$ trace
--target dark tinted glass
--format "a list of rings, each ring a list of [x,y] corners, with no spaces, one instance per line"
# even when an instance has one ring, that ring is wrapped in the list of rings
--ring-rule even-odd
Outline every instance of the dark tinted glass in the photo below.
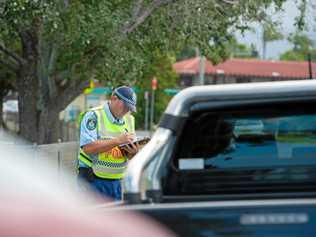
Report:
[[[216,153],[209,156],[203,157],[206,167],[228,168],[241,167],[266,167],[316,164],[316,115],[312,114],[303,115],[291,115],[272,117],[250,117],[236,118],[232,117],[223,119],[220,123],[226,123],[230,128],[226,135],[223,133],[219,136],[226,136],[227,140],[227,146]]]
[[[185,126],[176,146],[172,164],[165,182],[166,194],[251,194],[306,191],[313,193],[316,189],[316,114],[312,102],[298,105],[288,104],[271,105],[227,109],[219,111],[204,111],[192,115]]]

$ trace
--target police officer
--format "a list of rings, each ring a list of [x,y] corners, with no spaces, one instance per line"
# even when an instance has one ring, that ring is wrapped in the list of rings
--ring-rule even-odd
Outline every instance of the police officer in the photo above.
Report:
[[[105,105],[90,109],[83,117],[80,126],[80,146],[78,160],[78,178],[98,193],[117,200],[121,200],[121,183],[127,164],[128,159],[138,152],[138,147],[131,143],[135,136],[135,125],[134,118],[130,112],[136,112],[136,95],[132,88],[125,86],[121,86],[114,90],[109,101]],[[118,146],[125,143],[130,143],[128,150],[129,157],[124,156]]]

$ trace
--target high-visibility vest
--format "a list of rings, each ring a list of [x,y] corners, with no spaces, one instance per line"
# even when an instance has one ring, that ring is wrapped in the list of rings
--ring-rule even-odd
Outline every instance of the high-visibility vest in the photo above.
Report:
[[[109,179],[120,179],[123,177],[127,164],[127,157],[113,157],[110,152],[106,152],[100,153],[94,159],[87,154],[80,148],[79,156],[78,159],[82,162],[89,167],[91,167],[94,173],[97,177]],[[114,138],[126,131],[131,132],[135,132],[134,123],[134,118],[132,115],[128,114],[123,117],[124,123],[123,125],[119,125],[111,123],[106,114],[103,107],[97,107],[90,110],[96,114],[97,120],[97,131],[99,139],[105,140]]]

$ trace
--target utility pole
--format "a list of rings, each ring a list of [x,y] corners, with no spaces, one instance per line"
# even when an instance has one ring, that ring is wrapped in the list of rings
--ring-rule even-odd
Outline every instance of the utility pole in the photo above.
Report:
[[[205,57],[201,55],[200,51],[198,47],[195,48],[196,57],[198,57],[199,61],[199,75],[198,75],[199,77],[198,82],[194,83],[196,85],[204,85],[205,83],[204,74],[205,76]]]
[[[157,85],[158,83],[156,78],[154,77],[153,77],[151,85],[152,85],[151,102],[150,124],[150,129],[151,133],[153,131],[154,119],[154,113],[155,97],[155,90],[157,89]]]
[[[200,55],[199,60],[199,79],[200,85],[204,85],[205,83],[204,74],[205,76],[205,57]]]
[[[308,59],[309,71],[309,79],[313,79],[312,65],[311,58],[311,54],[309,51],[308,55]]]
[[[145,104],[145,129],[146,131],[149,130],[148,122],[149,108],[149,92],[147,91],[146,90],[144,94]]]

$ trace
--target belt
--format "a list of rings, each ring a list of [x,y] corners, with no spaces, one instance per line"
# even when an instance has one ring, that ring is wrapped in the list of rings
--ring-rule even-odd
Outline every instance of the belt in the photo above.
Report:
[[[101,178],[95,175],[92,169],[93,168],[87,167],[88,168],[84,167],[79,167],[78,171],[79,176],[89,182],[93,182],[96,179],[108,181],[113,181],[122,180],[120,179],[115,179]]]

